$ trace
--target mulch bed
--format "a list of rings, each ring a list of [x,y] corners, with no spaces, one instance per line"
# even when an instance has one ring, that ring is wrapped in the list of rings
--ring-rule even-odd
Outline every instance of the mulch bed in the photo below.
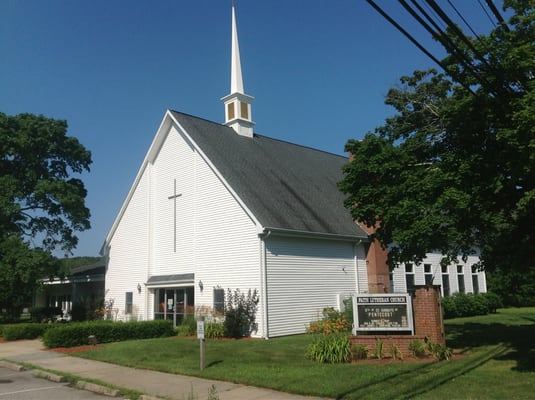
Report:
[[[98,349],[103,348],[103,346],[101,345],[84,345],[86,346],[68,347],[63,347],[48,349],[51,351],[53,351],[61,353],[65,353],[67,354],[81,352]]]

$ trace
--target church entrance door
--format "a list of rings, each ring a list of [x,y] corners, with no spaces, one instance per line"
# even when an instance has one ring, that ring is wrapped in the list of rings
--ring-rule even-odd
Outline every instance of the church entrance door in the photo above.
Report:
[[[194,289],[192,285],[191,287],[175,288],[161,288],[155,289],[155,306],[154,319],[165,319],[172,320],[174,326],[180,325],[187,315],[194,315]]]

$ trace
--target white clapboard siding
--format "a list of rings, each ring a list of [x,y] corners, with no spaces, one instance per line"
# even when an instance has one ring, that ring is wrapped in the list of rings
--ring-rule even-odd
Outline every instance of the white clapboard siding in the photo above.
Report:
[[[192,273],[195,265],[194,254],[194,221],[195,213],[194,160],[195,156],[193,150],[175,128],[172,126],[154,161],[151,183],[152,189],[152,214],[153,218],[151,252],[151,275],[164,275],[188,273]],[[176,192],[181,195],[176,199],[168,199],[175,194],[174,189],[176,179]],[[175,247],[175,203],[176,205],[176,252]]]
[[[145,313],[145,288],[138,294],[137,285],[143,285],[146,280],[149,250],[149,239],[148,235],[149,219],[148,199],[149,195],[149,174],[147,168],[143,174],[132,197],[120,220],[116,230],[109,245],[110,251],[108,256],[109,260],[105,281],[105,300],[114,302],[113,308],[116,309],[115,316],[120,319],[124,319],[125,303],[126,292],[133,292],[133,297],[135,317],[139,319],[144,319]]]
[[[268,329],[269,337],[303,333],[311,321],[321,318],[323,307],[337,307],[337,294],[355,293],[356,289],[355,262],[353,243],[310,239],[270,237],[266,242],[266,266],[267,296],[269,306]]]
[[[368,268],[366,260],[366,251],[364,245],[360,244],[356,247],[357,251],[357,289],[358,293],[368,293],[369,289],[368,278]]]
[[[213,288],[218,288],[235,290],[239,288],[241,292],[246,293],[250,289],[260,291],[260,265],[261,261],[260,242],[257,232],[257,228],[254,222],[216,173],[198,152],[196,153],[195,164],[195,197],[196,201],[194,211],[195,219],[194,223],[196,279],[203,281],[203,292],[196,285],[196,306],[213,307]],[[259,303],[256,320],[259,328],[252,336],[260,336],[263,329],[262,322],[262,314],[263,304]]]

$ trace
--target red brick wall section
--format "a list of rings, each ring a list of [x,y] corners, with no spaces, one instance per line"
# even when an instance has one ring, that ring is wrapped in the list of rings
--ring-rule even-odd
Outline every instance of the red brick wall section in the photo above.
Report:
[[[416,286],[414,295],[412,296],[413,302],[413,311],[414,329],[415,335],[428,337],[433,342],[445,345],[445,337],[440,290],[440,286],[431,286]]]
[[[352,346],[367,346],[370,353],[376,348],[377,339],[380,339],[384,344],[385,357],[391,357],[392,344],[395,344],[405,357],[409,355],[409,346],[412,341],[416,339],[423,343],[428,339],[435,343],[445,345],[445,337],[441,299],[440,286],[434,286],[416,286],[412,299],[413,307],[414,335],[362,335],[350,337]]]

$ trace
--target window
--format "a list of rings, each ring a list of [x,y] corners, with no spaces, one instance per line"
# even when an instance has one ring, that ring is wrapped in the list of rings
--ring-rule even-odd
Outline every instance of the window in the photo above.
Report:
[[[405,271],[406,285],[407,291],[411,290],[413,289],[415,285],[413,264],[407,263],[409,264],[405,264]]]
[[[133,292],[126,292],[125,295],[125,314],[130,314],[132,313],[133,303]]]
[[[443,296],[449,296],[450,294],[450,284],[449,279],[448,266],[442,266],[442,280]]]
[[[227,105],[227,109],[228,119],[229,121],[235,118],[235,114],[234,103],[230,103]]]
[[[243,102],[240,102],[240,105],[241,117],[245,119],[249,119],[248,110],[248,104]]]
[[[225,296],[224,289],[220,288],[214,288],[213,295],[213,307],[215,312],[219,314],[224,314],[224,298]]]
[[[476,267],[472,266],[472,279],[473,293],[475,294],[479,294],[479,286],[478,271]]]
[[[459,292],[464,293],[465,293],[465,284],[464,279],[463,266],[461,265],[457,265],[457,272],[458,284]]]
[[[432,268],[431,264],[424,264],[425,283],[427,285],[432,285],[433,283],[433,279]]]

